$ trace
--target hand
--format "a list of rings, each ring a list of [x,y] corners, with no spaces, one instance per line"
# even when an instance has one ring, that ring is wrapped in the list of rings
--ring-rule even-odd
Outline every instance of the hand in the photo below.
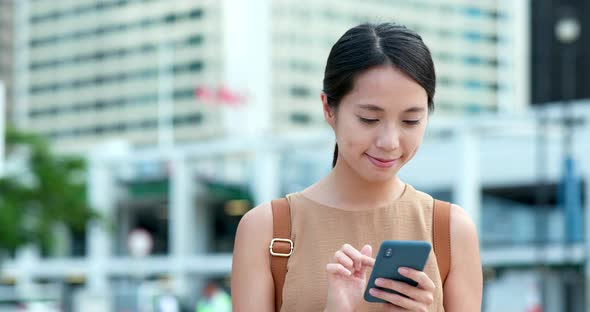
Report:
[[[403,282],[387,279],[377,278],[375,284],[380,287],[394,290],[408,297],[408,298],[381,290],[374,288],[370,289],[370,294],[375,297],[382,299],[388,302],[383,304],[386,306],[384,311],[416,311],[423,312],[428,311],[429,306],[433,304],[433,294],[435,287],[434,282],[430,279],[426,273],[409,268],[400,268],[399,273],[408,278],[417,282],[418,286],[415,287]]]
[[[375,260],[372,256],[372,249],[370,245],[366,245],[359,251],[349,244],[344,244],[334,255],[331,262],[326,265],[328,291],[327,300],[326,311],[354,311],[361,301],[363,297],[363,293],[367,283],[366,272],[367,268],[373,267]]]

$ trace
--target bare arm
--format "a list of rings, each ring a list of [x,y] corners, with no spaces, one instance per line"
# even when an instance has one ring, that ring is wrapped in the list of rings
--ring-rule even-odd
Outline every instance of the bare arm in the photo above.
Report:
[[[481,311],[483,284],[482,270],[477,230],[475,225],[471,219],[461,207],[452,204],[451,213],[451,267],[443,290],[445,311],[460,312],[464,312]]]
[[[270,268],[269,251],[268,247],[272,236],[272,212],[270,203],[265,203],[249,211],[241,220],[237,230],[233,255],[231,284],[232,294],[232,304],[234,312],[249,311],[256,311],[267,312],[274,311],[274,285]]]

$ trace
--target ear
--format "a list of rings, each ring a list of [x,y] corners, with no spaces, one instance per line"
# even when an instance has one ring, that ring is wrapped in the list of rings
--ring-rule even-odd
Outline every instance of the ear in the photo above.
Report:
[[[336,113],[334,109],[329,106],[327,96],[324,92],[321,92],[321,98],[323,109],[324,118],[333,130],[335,127]]]

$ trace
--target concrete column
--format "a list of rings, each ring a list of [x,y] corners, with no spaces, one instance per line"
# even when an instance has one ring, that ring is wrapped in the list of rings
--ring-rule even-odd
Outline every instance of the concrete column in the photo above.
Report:
[[[472,218],[478,229],[480,228],[480,220],[482,195],[481,197],[482,188],[480,176],[480,158],[479,139],[477,131],[468,127],[462,127],[455,130],[456,141],[457,147],[454,152],[457,158],[456,166],[457,170],[457,174],[454,181],[453,192],[453,202],[463,207],[468,214]]]
[[[18,265],[18,274],[16,277],[16,290],[19,296],[23,298],[33,298],[39,293],[35,286],[32,273],[37,266],[39,261],[39,251],[37,247],[32,245],[28,245],[21,248],[17,251],[15,264],[16,262]]]
[[[544,311],[549,312],[557,312],[561,311],[565,308],[563,279],[562,275],[558,272],[550,270],[541,272],[541,277],[544,281],[543,284],[544,288],[543,291],[543,295]]]
[[[89,273],[87,283],[88,292],[96,296],[106,296],[110,288],[108,281],[108,261],[112,254],[112,235],[106,225],[99,221],[94,221],[87,227],[87,244],[88,248],[87,253]],[[88,174],[88,189],[89,203],[92,208],[97,210],[106,220],[112,221],[112,213],[116,204],[116,198],[113,179],[112,172],[104,158],[90,158]]]
[[[530,104],[530,97],[529,93],[531,81],[530,72],[530,64],[529,60],[531,47],[528,39],[531,33],[530,26],[530,0],[523,0],[519,1],[497,1],[499,11],[509,15],[508,19],[510,22],[503,23],[503,26],[498,28],[498,36],[508,44],[508,47],[503,44],[497,46],[496,50],[501,62],[507,62],[510,66],[497,66],[497,72],[498,76],[509,88],[503,88],[498,92],[497,103],[499,112],[504,113],[525,113]]]
[[[252,1],[232,0],[222,1],[223,53],[223,61],[224,67],[222,84],[233,92],[246,96],[244,103],[224,104],[224,126],[226,131],[230,136],[247,137],[255,138],[270,131],[272,118],[271,88],[267,88],[272,83],[271,72],[271,33],[271,1],[267,0]]]
[[[188,168],[186,160],[183,156],[178,155],[173,157],[171,161],[169,207],[170,218],[169,228],[171,251],[171,257],[173,262],[172,273],[175,291],[179,296],[184,297],[190,294],[190,281],[185,264],[188,259],[193,253],[192,243],[195,238],[194,231],[193,195],[191,185],[191,172]]]
[[[263,150],[257,151],[254,160],[254,164],[252,167],[251,177],[250,181],[254,181],[251,186],[254,199],[254,205],[258,205],[264,202],[267,202],[275,198],[282,196],[281,191],[281,182],[280,177],[282,173],[280,166],[280,157],[279,152],[271,150]]]
[[[203,190],[203,185],[198,183],[190,183],[193,185],[193,189],[195,196],[191,198],[191,210],[192,214],[191,223],[192,234],[191,241],[191,252],[200,255],[210,253],[209,244],[211,240],[211,229],[213,225],[211,221],[211,216],[213,212],[208,207],[203,199],[206,194]]]

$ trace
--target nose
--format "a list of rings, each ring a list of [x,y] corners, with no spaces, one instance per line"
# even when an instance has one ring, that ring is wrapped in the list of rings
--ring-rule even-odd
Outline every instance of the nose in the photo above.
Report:
[[[376,147],[377,147],[383,150],[390,151],[397,149],[399,146],[399,130],[394,126],[388,125],[384,125],[379,131],[376,143]]]

